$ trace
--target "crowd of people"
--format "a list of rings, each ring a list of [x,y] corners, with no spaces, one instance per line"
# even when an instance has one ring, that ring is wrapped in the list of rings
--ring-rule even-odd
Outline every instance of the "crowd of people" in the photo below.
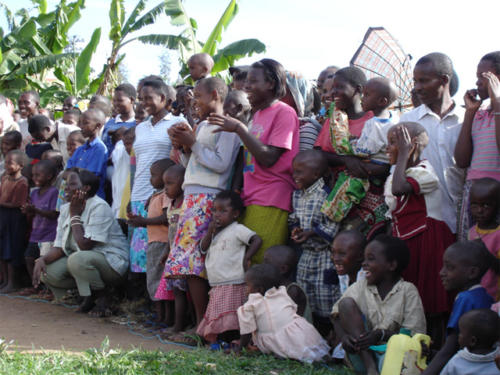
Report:
[[[386,355],[399,348],[390,343],[400,335],[429,334],[433,343],[420,349],[428,364],[423,374],[499,374],[494,358],[500,362],[500,323],[498,315],[500,259],[500,51],[482,56],[477,67],[477,88],[466,91],[463,102],[453,98],[459,84],[449,56],[433,52],[418,59],[413,72],[413,108],[397,111],[398,90],[392,81],[381,77],[368,79],[359,68],[327,66],[313,84],[270,58],[230,69],[232,84],[211,75],[214,60],[207,54],[192,55],[188,64],[193,85],[168,86],[159,76],[145,76],[136,87],[125,82],[115,88],[112,98],[95,95],[84,112],[74,97],[64,99],[59,120],[41,106],[37,91],[21,92],[16,107],[6,97],[0,97],[1,140],[0,223],[0,293],[40,294],[60,301],[73,288],[81,298],[78,311],[102,318],[114,313],[112,296],[131,298],[148,294],[162,335],[173,341],[190,343],[196,333],[211,349],[256,350],[306,362],[329,360],[348,362],[359,373],[377,374],[387,365],[378,345],[387,344]],[[21,290],[26,273],[33,286]]]

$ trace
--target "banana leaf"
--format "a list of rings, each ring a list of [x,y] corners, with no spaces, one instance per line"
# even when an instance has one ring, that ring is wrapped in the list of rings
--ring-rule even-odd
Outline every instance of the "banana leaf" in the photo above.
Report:
[[[216,25],[209,36],[203,47],[202,52],[207,53],[212,56],[214,56],[217,50],[217,46],[221,41],[223,31],[227,28],[236,15],[238,11],[238,5],[236,0],[231,0],[231,1]]]
[[[96,28],[93,33],[91,39],[85,48],[83,49],[78,58],[76,66],[76,83],[74,83],[77,91],[81,91],[85,86],[89,84],[90,65],[92,57],[96,50],[100,40],[101,34],[101,28]]]

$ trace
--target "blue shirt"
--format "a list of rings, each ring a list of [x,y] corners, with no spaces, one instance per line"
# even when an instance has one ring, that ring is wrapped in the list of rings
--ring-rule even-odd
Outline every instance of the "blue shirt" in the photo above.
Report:
[[[121,120],[120,115],[115,116],[117,117],[110,118],[104,126],[101,138],[108,150],[108,155],[111,155],[114,149],[114,146],[112,142],[111,136],[108,135],[109,131],[113,132],[121,127],[124,127],[128,129],[136,125],[134,117],[126,121]]]
[[[73,167],[84,168],[96,174],[100,180],[100,186],[97,195],[104,199],[105,197],[104,188],[104,184],[106,176],[106,169],[108,156],[108,152],[107,148],[101,140],[97,136],[90,144],[88,141],[83,145],[77,148],[72,156],[68,161],[66,167],[68,169]]]
[[[455,330],[457,334],[459,333],[458,323],[462,315],[471,310],[484,308],[489,309],[494,302],[493,298],[487,293],[485,288],[477,286],[458,294],[455,300],[449,320],[447,326],[447,330]]]

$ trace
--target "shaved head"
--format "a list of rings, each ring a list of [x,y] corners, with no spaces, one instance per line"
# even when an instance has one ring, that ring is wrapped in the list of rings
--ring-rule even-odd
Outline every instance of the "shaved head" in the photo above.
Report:
[[[212,57],[209,54],[205,53],[199,53],[191,56],[188,61],[189,62],[195,63],[207,68],[210,73],[214,65],[214,61]]]
[[[104,125],[105,121],[106,121],[106,117],[103,111],[98,108],[89,108],[84,114],[91,117],[93,120],[102,125]]]
[[[366,83],[366,87],[370,87],[377,92],[383,97],[387,98],[389,104],[395,101],[397,97],[398,90],[393,82],[384,77],[376,77],[371,79]]]
[[[300,152],[295,156],[294,161],[302,163],[314,169],[317,169],[322,176],[326,172],[327,168],[327,162],[325,157],[321,151],[317,150],[310,149],[312,150],[305,150]]]

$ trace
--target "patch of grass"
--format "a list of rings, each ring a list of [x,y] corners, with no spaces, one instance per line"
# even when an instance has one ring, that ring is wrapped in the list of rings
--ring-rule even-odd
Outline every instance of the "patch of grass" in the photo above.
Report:
[[[199,349],[184,351],[172,351],[168,352],[135,350],[127,351],[109,350],[109,345],[106,340],[99,349],[92,349],[85,352],[81,355],[77,355],[61,352],[45,354],[30,354],[13,351],[0,353],[0,374],[33,375],[78,375],[82,374],[99,375],[109,374],[118,375],[160,374],[197,375],[203,374],[232,375],[244,374],[275,375],[289,374],[300,375],[304,374],[331,375],[352,375],[350,371],[341,367],[329,367],[319,364],[309,365],[290,360],[282,360],[266,355],[244,355],[240,356],[226,355],[220,352],[214,352],[204,349]]]

